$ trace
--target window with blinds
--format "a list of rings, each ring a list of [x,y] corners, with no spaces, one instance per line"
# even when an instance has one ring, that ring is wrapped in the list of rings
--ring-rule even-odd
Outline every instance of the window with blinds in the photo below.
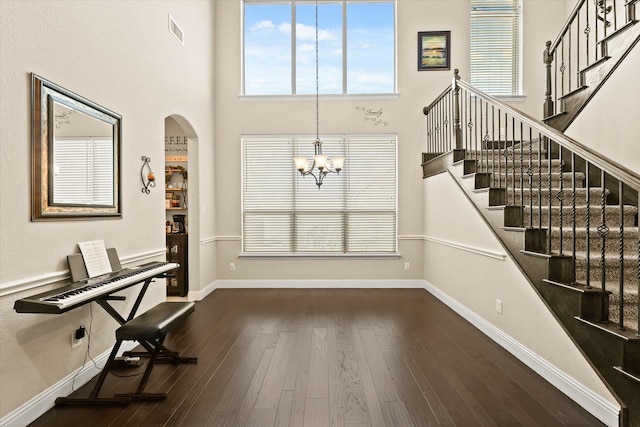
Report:
[[[62,205],[91,205],[114,206],[114,169],[113,140],[109,137],[56,137],[53,152],[53,204]]]
[[[395,254],[397,250],[397,205],[396,136],[392,135],[323,137],[323,152],[330,156],[345,156],[346,160],[344,168],[339,174],[328,174],[319,190],[312,176],[302,177],[294,167],[292,157],[313,155],[314,136],[291,136],[287,137],[245,136],[242,140],[242,240],[243,252],[250,254]]]
[[[479,89],[492,95],[513,96],[522,94],[522,0],[470,0],[471,41],[471,84]]]

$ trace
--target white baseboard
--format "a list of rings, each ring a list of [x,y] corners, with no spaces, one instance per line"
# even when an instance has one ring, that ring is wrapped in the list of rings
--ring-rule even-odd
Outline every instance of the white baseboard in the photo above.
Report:
[[[620,407],[604,399],[585,386],[538,355],[510,336],[433,285],[425,281],[425,289],[441,301],[522,362],[606,425],[612,427],[619,426]]]
[[[100,367],[104,366],[112,349],[109,349],[97,357],[94,357],[95,365],[90,359],[85,366],[70,374],[1,419],[0,420],[0,427],[22,427],[27,425],[42,415],[54,406],[56,397],[67,396],[88,382],[101,372]],[[120,346],[119,355],[136,347],[136,342],[130,341],[126,341]]]
[[[315,279],[311,280],[286,279],[288,280],[215,280],[200,291],[189,291],[189,300],[198,301],[203,299],[216,289],[240,289],[244,288],[257,289],[282,288],[290,289],[331,288],[335,289],[340,288],[407,288],[424,288],[424,281],[419,279],[377,280],[348,279],[330,280]]]
[[[298,289],[327,288],[335,289],[342,288],[389,288],[393,289],[406,288],[424,288],[424,281],[420,279],[393,279],[389,280],[381,279],[337,279],[333,280],[319,279],[307,280],[291,279],[285,280],[217,280],[213,283],[216,288],[226,289],[239,288],[257,288],[261,289],[276,288]]]

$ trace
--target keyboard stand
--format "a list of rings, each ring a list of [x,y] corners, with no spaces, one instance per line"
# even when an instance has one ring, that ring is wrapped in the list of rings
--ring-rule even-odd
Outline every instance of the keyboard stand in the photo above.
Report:
[[[107,398],[102,397],[98,397],[99,392],[105,381],[111,367],[111,363],[115,358],[120,346],[116,344],[112,350],[107,363],[101,372],[97,382],[90,393],[88,397],[58,397],[55,401],[56,406],[73,405],[126,405],[132,401],[132,397],[127,395]],[[124,352],[125,355],[135,355],[141,357],[151,357],[154,363],[170,362],[175,363],[197,363],[197,357],[181,357],[178,353],[168,349],[163,344],[163,338],[154,346],[143,340],[138,340],[138,343],[144,347],[146,351],[142,352]],[[166,278],[166,272],[161,275],[152,277],[145,279],[143,284],[129,313],[126,319],[112,307],[109,301],[115,300],[122,301],[126,297],[105,295],[104,297],[95,300],[104,310],[122,326],[133,319],[145,295],[150,284],[154,278]],[[148,398],[153,399],[152,394]]]

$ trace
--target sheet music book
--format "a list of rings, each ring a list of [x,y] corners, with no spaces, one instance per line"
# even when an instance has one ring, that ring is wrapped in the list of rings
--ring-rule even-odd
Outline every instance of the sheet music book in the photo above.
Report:
[[[93,277],[112,272],[111,266],[106,249],[105,245],[103,240],[95,240],[97,241],[78,242],[78,245],[82,254],[87,272],[89,277]]]

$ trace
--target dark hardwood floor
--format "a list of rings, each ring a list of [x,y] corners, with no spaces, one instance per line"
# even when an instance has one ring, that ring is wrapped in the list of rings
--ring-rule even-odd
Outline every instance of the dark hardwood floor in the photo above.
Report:
[[[200,361],[194,365],[156,365],[146,392],[168,391],[167,400],[159,402],[134,402],[125,407],[75,407],[53,408],[34,422],[31,426],[292,426],[517,426],[601,426],[600,422],[424,290],[241,289],[237,290],[217,290],[196,305],[196,312],[169,334],[166,345],[186,356],[198,356]],[[133,390],[140,376],[127,376],[143,370],[119,370],[110,375],[100,396]],[[93,381],[74,394],[87,395]]]

